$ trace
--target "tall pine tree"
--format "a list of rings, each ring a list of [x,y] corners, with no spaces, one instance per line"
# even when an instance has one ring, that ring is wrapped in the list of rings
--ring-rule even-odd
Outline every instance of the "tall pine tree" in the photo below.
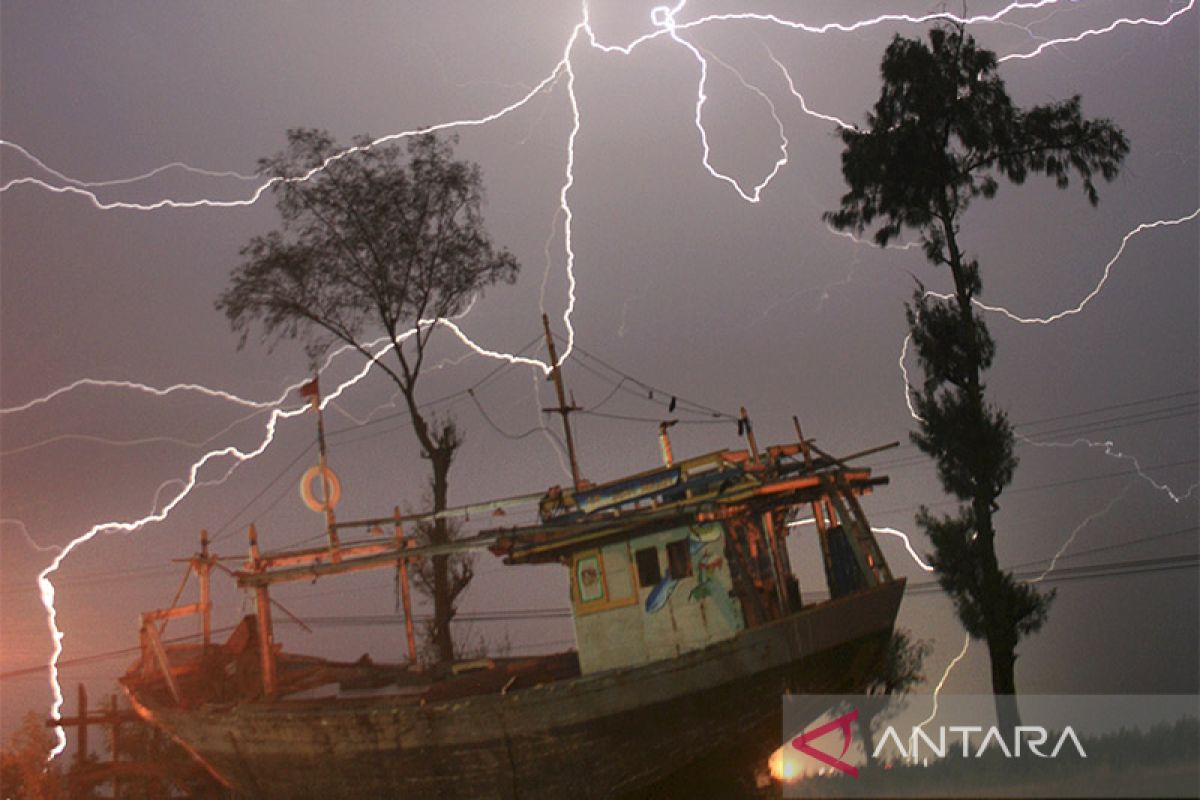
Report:
[[[905,311],[923,379],[919,386],[911,387],[920,421],[912,441],[934,459],[943,489],[961,502],[956,513],[938,517],[923,507],[916,518],[934,545],[931,561],[968,634],[988,644],[998,720],[1005,727],[1019,725],[1014,667],[1018,642],[1043,626],[1053,594],[1043,594],[999,566],[995,548],[997,502],[1017,466],[1012,429],[1005,413],[987,400],[983,375],[992,365],[996,347],[975,304],[982,290],[979,262],[964,253],[960,237],[961,218],[976,197],[993,198],[1002,178],[1019,185],[1031,174],[1046,174],[1062,189],[1076,176],[1093,206],[1099,200],[1093,178],[1114,179],[1130,146],[1122,131],[1108,120],[1085,120],[1080,111],[1080,97],[1023,110],[1014,105],[998,75],[995,54],[979,47],[961,25],[931,28],[927,42],[896,37],[885,52],[881,67],[883,89],[864,129],[843,129],[842,173],[849,187],[838,210],[827,213],[824,219],[840,230],[873,231],[875,241],[883,246],[906,229],[917,234],[929,262],[949,269],[955,290],[949,295],[930,294],[920,284]]]

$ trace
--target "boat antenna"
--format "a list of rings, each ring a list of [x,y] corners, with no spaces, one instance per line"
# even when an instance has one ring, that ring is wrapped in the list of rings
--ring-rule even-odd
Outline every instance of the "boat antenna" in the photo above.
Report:
[[[561,415],[565,434],[565,441],[568,453],[574,486],[576,490],[582,489],[582,485],[569,417],[571,412],[582,410],[573,402],[568,406],[553,336],[550,329],[549,319],[547,315],[543,313],[542,318],[551,369],[549,379],[554,382],[558,403],[558,408],[543,409],[544,411],[557,413]]]

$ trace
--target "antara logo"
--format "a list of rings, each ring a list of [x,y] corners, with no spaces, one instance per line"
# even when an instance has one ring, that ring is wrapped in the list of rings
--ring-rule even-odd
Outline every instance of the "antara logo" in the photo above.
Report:
[[[1023,744],[1027,751],[1040,758],[1056,758],[1069,739],[1081,758],[1088,758],[1074,730],[1069,725],[1064,728],[1050,753],[1045,753],[1041,749],[1049,739],[1049,732],[1041,726],[1017,726],[1008,741],[995,726],[985,729],[980,726],[958,726],[940,727],[936,740],[921,727],[914,727],[909,738],[909,745],[907,750],[893,726],[888,726],[881,737],[873,755],[876,760],[889,740],[905,760],[919,760],[922,756],[944,758],[948,748],[947,733],[960,736],[962,757],[980,758],[992,743],[1008,758],[1021,758]],[[972,752],[972,733],[984,733],[977,748]]]
[[[796,750],[829,766],[853,777],[857,777],[858,771],[856,767],[842,760],[852,743],[852,730],[851,725],[858,717],[858,711],[854,710],[829,722],[805,732],[791,741],[791,746]],[[842,731],[843,743],[841,753],[836,758],[810,745],[811,742],[835,730]]]

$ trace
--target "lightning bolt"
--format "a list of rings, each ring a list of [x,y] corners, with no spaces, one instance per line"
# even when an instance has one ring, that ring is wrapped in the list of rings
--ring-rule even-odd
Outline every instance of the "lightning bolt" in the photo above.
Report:
[[[40,552],[48,552],[62,550],[58,545],[41,545],[32,537],[23,521],[15,518],[0,518],[0,525],[8,525],[16,527],[20,532],[25,541],[34,549]]]
[[[1075,306],[1046,317],[1027,317],[1016,314],[1004,307],[987,305],[977,300],[972,301],[979,308],[990,313],[998,313],[1020,324],[1049,325],[1067,317],[1080,313],[1101,291],[1109,279],[1113,268],[1124,253],[1129,241],[1138,234],[1157,228],[1178,225],[1197,219],[1200,213],[1198,209],[1192,213],[1176,218],[1140,224],[1125,234],[1116,252],[1105,265],[1101,277],[1093,289]],[[1119,452],[1112,441],[1098,442],[1080,438],[1070,442],[1041,442],[1018,434],[1017,439],[1034,446],[1048,448],[1073,448],[1079,446],[1102,449],[1106,456],[1130,462],[1139,477],[1178,504],[1190,496],[1200,484],[1193,484],[1184,494],[1178,494],[1168,486],[1154,481],[1142,468],[1136,457]],[[1029,583],[1041,582],[1054,568],[1058,560],[1080,531],[1093,520],[1107,513],[1127,492],[1127,488],[1103,509],[1091,515],[1075,528],[1056,554],[1045,571]],[[911,417],[918,422],[922,421],[913,404],[907,362],[908,351],[913,337],[909,333],[904,339],[897,364],[902,374],[905,402]],[[936,717],[939,692],[954,668],[966,654],[970,640],[969,634],[965,640],[962,652],[948,664],[934,691],[933,709],[929,717],[917,727],[922,727]],[[953,295],[928,291],[925,295],[947,300]]]
[[[1089,303],[1098,296],[1108,281],[1116,264],[1124,254],[1131,239],[1149,230],[1180,225],[1200,219],[1200,207],[1191,213],[1175,218],[1158,220],[1137,225],[1123,236],[1115,253],[1104,266],[1101,276],[1094,287],[1074,306],[1045,317],[1025,316],[1016,313],[1003,306],[988,305],[976,299],[971,300],[977,308],[987,312],[1000,314],[1019,324],[1048,326],[1068,317],[1082,313]],[[1043,442],[1019,435],[1018,439],[1033,446],[1047,448],[1071,448],[1082,446],[1101,450],[1107,457],[1130,462],[1139,476],[1156,490],[1165,493],[1174,503],[1179,503],[1190,496],[1198,486],[1194,485],[1180,495],[1165,484],[1160,484],[1144,472],[1136,457],[1120,452],[1112,441],[1096,441],[1080,438],[1067,442]],[[911,394],[911,384],[907,367],[907,358],[913,335],[909,334],[904,338],[898,362],[902,377],[905,402],[911,417],[918,422],[922,421],[914,407]],[[924,296],[947,300],[952,299],[953,294],[926,291]]]
[[[49,666],[52,697],[50,717],[59,718],[64,699],[59,679],[58,662],[63,650],[64,633],[58,628],[55,602],[56,590],[50,578],[73,551],[102,534],[118,532],[130,533],[162,521],[199,486],[224,482],[238,466],[263,454],[274,440],[279,422],[301,415],[311,408],[307,404],[292,409],[272,408],[262,440],[255,448],[245,451],[232,445],[210,451],[191,465],[179,491],[159,510],[132,521],[99,523],[66,544],[56,555],[49,565],[38,574],[37,583],[52,643],[52,650]],[[335,390],[321,400],[322,409],[337,400],[344,392],[364,378],[382,355],[401,344],[414,334],[428,326],[453,322],[443,319],[425,319],[373,354],[359,371],[336,386]],[[200,471],[209,463],[227,457],[234,459],[221,479],[205,483],[199,480]],[[54,728],[56,743],[47,757],[50,761],[66,748],[66,734],[60,725]],[[327,369],[332,360],[353,347],[347,344],[327,356],[321,371]],[[276,404],[281,406],[287,396],[299,388],[301,381],[287,388]],[[165,487],[182,479],[172,479],[161,485],[155,494],[154,506]],[[224,392],[213,393],[227,399],[235,397]],[[254,402],[236,398],[244,403]]]
[[[908,534],[892,527],[871,527],[872,532],[882,534],[892,535],[901,539],[907,551],[914,562],[921,569],[926,572],[934,572],[934,567],[923,560],[914,549]]]
[[[7,140],[0,140],[0,146],[5,146],[16,150],[43,171],[69,184],[82,188],[100,188],[138,183],[147,180],[165,172],[176,169],[201,176],[217,178],[232,178],[244,181],[260,180],[262,176],[243,174],[231,171],[215,171],[194,167],[182,162],[172,162],[155,168],[139,175],[126,178],[97,181],[85,181],[73,178],[49,166],[23,146]]]
[[[1074,36],[1055,39],[1044,42],[1034,49],[1025,53],[1015,53],[999,58],[998,62],[1002,63],[1011,60],[1026,60],[1036,57],[1049,48],[1080,42],[1088,38],[1109,33],[1120,27],[1144,25],[1157,26],[1164,26],[1168,25],[1180,16],[1192,10],[1195,4],[1195,0],[1189,0],[1185,5],[1163,19],[1156,19],[1143,17],[1137,18],[1121,18],[1102,28],[1086,30]]]
[[[781,72],[787,84],[789,91],[798,102],[802,111],[806,114],[820,120],[834,123],[844,129],[855,130],[855,126],[837,117],[818,112],[809,107],[805,98],[798,90],[790,72],[768,47],[767,52],[769,58]],[[829,228],[830,232],[854,238],[853,234],[839,232]]]
[[[1052,558],[1046,569],[1038,576],[1028,581],[1030,584],[1042,582],[1055,567],[1058,561],[1072,543],[1079,533],[1092,522],[1110,512],[1115,505],[1123,499],[1132,484],[1129,484],[1101,510],[1093,513],[1087,517],[1077,526],[1073,530]]]
[[[1160,484],[1144,471],[1137,457],[1118,451],[1112,441],[1095,441],[1079,438],[1069,442],[1049,442],[1035,440],[1025,436],[1018,435],[1018,439],[1032,446],[1043,448],[1073,448],[1081,446],[1085,446],[1091,449],[1102,449],[1103,454],[1111,458],[1131,463],[1137,475],[1157,491],[1163,493],[1173,502],[1178,504],[1190,497],[1199,484],[1194,484],[1182,493],[1177,493],[1165,484]]]
[[[932,709],[929,716],[913,728],[922,728],[936,718],[939,708],[939,702],[940,694],[953,670],[967,655],[971,639],[970,635],[966,633],[961,651],[949,662],[936,686],[932,694]]]
[[[1032,584],[1042,582],[1055,567],[1058,561],[1081,531],[1091,523],[1110,512],[1115,505],[1122,500],[1131,486],[1127,485],[1120,494],[1113,498],[1102,510],[1095,512],[1087,517],[1077,526],[1073,530],[1052,558],[1046,569],[1038,576],[1027,582]],[[965,636],[962,649],[958,655],[948,663],[933,692],[932,709],[930,715],[916,727],[922,728],[936,718],[940,693],[953,670],[966,655],[970,645],[970,634]]]
[[[443,325],[469,349],[481,356],[531,366],[547,373],[570,357],[576,335],[571,319],[576,303],[575,255],[572,240],[574,219],[569,199],[574,183],[575,145],[582,124],[572,54],[582,38],[597,51],[627,55],[648,42],[666,38],[690,51],[700,67],[694,118],[703,149],[702,165],[716,179],[731,186],[746,202],[757,203],[767,186],[787,162],[786,137],[782,135],[782,154],[766,177],[749,191],[711,166],[707,132],[703,124],[708,68],[707,57],[681,34],[707,25],[730,22],[766,23],[809,34],[848,33],[887,23],[921,24],[942,20],[971,25],[998,22],[1014,12],[1055,6],[1060,0],[1011,3],[993,14],[965,17],[942,11],[923,15],[885,14],[851,23],[808,24],[765,14],[747,13],[711,14],[685,23],[677,20],[687,1],[681,0],[674,7],[660,6],[651,11],[652,31],[622,46],[602,44],[591,28],[588,6],[583,4],[581,21],[572,28],[562,55],[549,74],[513,102],[489,114],[396,133],[341,151],[299,176],[263,180],[248,196],[232,200],[166,198],[150,203],[103,201],[94,190],[144,181],[170,169],[181,169],[201,176],[253,180],[256,176],[204,170],[176,161],[134,177],[104,181],[81,181],[54,170],[16,143],[0,140],[1,144],[17,150],[61,184],[35,177],[16,178],[0,185],[0,193],[21,186],[32,186],[52,193],[82,197],[98,210],[154,211],[163,209],[240,208],[254,205],[277,183],[309,180],[339,160],[371,147],[428,132],[487,125],[523,107],[539,94],[555,87],[564,77],[572,116],[564,181],[559,192],[559,211],[562,217],[568,296],[562,317],[569,343],[555,365],[482,347],[474,342],[454,320],[422,320],[418,325]],[[191,465],[187,478],[165,482],[155,494],[155,507],[164,488],[181,481],[182,487],[161,509],[133,521],[99,523],[64,546],[37,580],[53,644],[51,670],[54,699],[52,714],[57,715],[63,703],[57,668],[64,634],[59,630],[54,604],[55,588],[50,578],[70,553],[102,533],[131,532],[163,520],[200,484],[199,473],[207,464],[227,457],[234,460],[225,474],[265,451],[274,440],[279,421],[304,413],[307,407],[285,410],[281,406],[294,387],[275,401],[254,401],[192,384],[181,384],[163,389],[128,381],[109,381],[86,378],[17,407],[0,410],[4,414],[27,410],[83,386],[135,389],[161,397],[178,391],[194,391],[270,413],[260,445],[245,452],[233,446],[212,450]],[[1164,19],[1122,18],[1102,28],[1043,42],[1031,51],[1006,55],[1000,61],[1032,59],[1048,48],[1075,43],[1131,25],[1165,26],[1194,7],[1194,0]],[[811,110],[783,64],[770,54],[805,114],[846,126],[840,119]],[[400,344],[402,337],[375,355],[357,375],[339,384],[336,391],[322,400],[324,407],[365,376],[381,353]],[[65,734],[56,728],[58,743],[49,757],[55,757],[65,747]],[[1147,224],[1146,228],[1186,221],[1192,217]],[[742,80],[771,104],[772,114],[779,121],[769,97]],[[965,656],[967,646],[952,663],[951,667]],[[908,551],[916,558],[910,542],[904,537]]]
[[[182,383],[163,388],[126,380],[82,378],[20,405],[0,409],[0,415],[19,413],[47,403],[60,396],[86,386],[135,390],[158,397],[164,397],[180,392],[194,392],[254,409],[264,409],[276,406],[283,398],[272,401],[254,401],[220,390],[215,390],[198,384]]]
[[[1165,219],[1139,224],[1124,235],[1116,252],[1105,265],[1101,277],[1092,290],[1074,306],[1046,317],[1024,316],[1017,314],[1002,306],[993,306],[974,300],[975,305],[985,311],[1001,314],[1011,320],[1021,324],[1030,324],[1049,325],[1067,317],[1081,313],[1088,304],[1099,294],[1109,279],[1113,268],[1124,253],[1127,245],[1132,238],[1146,231],[1164,227],[1177,226],[1197,219],[1200,215],[1200,207],[1188,214],[1174,219]],[[951,295],[934,294],[943,299],[947,299]]]
[[[871,526],[871,531],[878,534],[884,534],[893,536],[902,540],[904,546],[914,563],[922,570],[926,572],[932,572],[934,568],[922,559],[915,550],[908,534],[898,529],[890,527],[877,527]],[[816,520],[813,517],[787,522],[787,527],[796,527],[815,524]]]

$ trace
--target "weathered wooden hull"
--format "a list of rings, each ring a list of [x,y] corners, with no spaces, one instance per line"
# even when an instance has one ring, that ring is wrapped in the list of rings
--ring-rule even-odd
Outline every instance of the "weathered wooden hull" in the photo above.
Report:
[[[435,797],[444,798],[609,798],[643,789],[689,768],[708,770],[731,758],[768,750],[780,735],[781,696],[786,692],[841,693],[858,690],[870,676],[894,623],[903,590],[902,579],[803,610],[710,647],[637,668],[619,669],[517,690],[420,705],[398,699],[291,701],[214,706],[185,710],[165,706],[134,687],[128,688],[135,710],[200,756],[223,780],[251,798]]]

